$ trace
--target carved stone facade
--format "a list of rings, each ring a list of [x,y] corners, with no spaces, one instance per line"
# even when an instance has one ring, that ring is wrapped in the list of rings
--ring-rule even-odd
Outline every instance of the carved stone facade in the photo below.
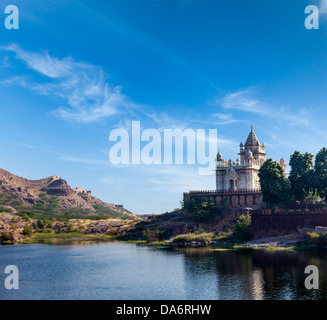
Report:
[[[236,163],[231,160],[227,161],[224,160],[222,155],[219,151],[216,158],[216,192],[253,190],[260,190],[260,187],[258,173],[261,166],[265,161],[265,144],[260,145],[259,141],[253,130],[253,126],[251,126],[251,130],[244,145],[241,141],[239,154],[240,158],[236,159]]]
[[[221,153],[218,153],[216,159],[216,190],[210,190],[190,191],[184,194],[184,201],[191,200],[208,200],[213,202],[217,207],[232,208],[249,208],[258,209],[262,207],[262,197],[258,174],[260,168],[265,161],[266,156],[264,143],[260,144],[258,139],[253,130],[253,126],[251,124],[251,130],[244,145],[240,144],[239,158],[234,163],[233,160],[225,161]],[[286,176],[286,162],[283,157],[279,162],[283,169]]]

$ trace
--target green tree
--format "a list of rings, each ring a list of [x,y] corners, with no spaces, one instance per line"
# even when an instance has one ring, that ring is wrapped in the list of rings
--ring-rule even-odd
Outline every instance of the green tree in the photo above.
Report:
[[[327,149],[323,147],[317,154],[315,158],[314,173],[315,189],[316,187],[317,192],[321,198],[325,198],[327,194]]]
[[[290,184],[287,178],[285,177],[283,169],[278,162],[274,161],[270,158],[268,158],[261,167],[258,174],[260,181],[261,190],[263,197],[263,202],[269,205],[277,204],[282,203],[288,203],[290,199]]]
[[[25,213],[26,214],[23,214],[22,218],[26,221],[30,221],[30,217]]]
[[[303,201],[307,197],[314,186],[313,183],[314,182],[313,175],[313,155],[309,153],[302,154],[298,151],[296,151],[291,155],[290,160],[291,171],[289,177],[291,185],[292,196],[293,196],[295,200]]]
[[[248,215],[241,215],[238,220],[236,224],[233,229],[233,236],[236,241],[238,241],[242,242],[250,240],[251,236],[251,218],[250,214],[246,214]]]
[[[43,221],[39,219],[38,221],[37,219],[37,227],[40,229],[44,229],[45,224],[44,223]]]
[[[210,200],[200,199],[196,199],[198,200],[193,200],[182,202],[182,208],[187,210],[189,212],[194,214],[196,218],[203,219],[207,219],[219,214],[219,210],[216,207],[214,203]]]
[[[30,236],[32,236],[33,232],[31,228],[27,226],[25,226],[23,230],[23,235]]]

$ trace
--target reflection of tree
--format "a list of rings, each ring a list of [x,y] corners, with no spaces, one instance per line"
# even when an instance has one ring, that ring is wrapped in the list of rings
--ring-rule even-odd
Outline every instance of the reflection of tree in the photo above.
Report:
[[[260,275],[257,271],[254,275],[252,269],[252,260],[251,255],[248,250],[238,250],[234,251],[230,250],[231,251],[220,251],[216,252],[216,268],[218,276],[219,299],[240,299],[247,300],[256,298],[258,296],[257,292],[260,280]],[[254,282],[256,289],[253,293]]]
[[[215,258],[213,254],[209,251],[205,249],[196,249],[190,248],[183,251],[185,255],[184,263],[185,277],[185,285],[186,299],[200,299],[204,300],[211,299],[217,299],[218,297],[217,287],[216,286],[217,276],[215,268]]]
[[[327,267],[327,258],[324,253],[256,250],[238,250],[218,251],[210,252],[206,250],[192,249],[184,251],[185,289],[189,298],[198,299],[276,299],[280,300],[287,299],[297,300],[302,299],[326,299]],[[305,267],[310,264],[315,265],[319,268],[320,275],[319,280],[320,290],[307,290],[304,286],[304,281],[307,276],[304,272]]]
[[[322,256],[318,257],[313,252],[302,252],[280,251],[271,252],[267,251],[253,251],[253,266],[262,270],[263,280],[263,286],[265,294],[265,299],[291,299],[295,300],[306,299],[325,299],[326,295],[326,266],[327,262],[325,257]],[[305,266],[312,264],[317,266],[321,272],[320,275],[320,290],[307,290],[304,286],[304,282],[307,275],[304,272]]]

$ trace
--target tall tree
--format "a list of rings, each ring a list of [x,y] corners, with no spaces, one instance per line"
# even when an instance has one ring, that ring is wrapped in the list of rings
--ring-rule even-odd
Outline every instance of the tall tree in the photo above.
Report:
[[[317,190],[318,195],[322,198],[326,198],[327,194],[327,149],[323,147],[317,154],[315,158],[314,173],[314,183]]]
[[[263,201],[269,205],[281,203],[288,203],[290,199],[290,184],[287,178],[285,177],[283,169],[278,162],[274,161],[270,158],[268,158],[261,167],[258,174],[260,180],[261,190],[263,197]]]
[[[313,187],[313,155],[310,153],[306,153],[302,154],[298,151],[295,151],[290,158],[290,163],[291,169],[290,173],[289,178],[291,185],[292,196],[293,196],[295,200],[303,201],[309,194]]]

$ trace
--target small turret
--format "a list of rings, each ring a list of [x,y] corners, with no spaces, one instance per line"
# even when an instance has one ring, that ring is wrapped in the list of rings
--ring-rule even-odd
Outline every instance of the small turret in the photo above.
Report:
[[[287,165],[285,160],[284,157],[282,157],[279,162],[279,163],[283,169],[284,171],[285,176],[287,173],[286,171]]]
[[[218,162],[223,161],[224,160],[222,155],[219,151],[216,158],[217,163]]]
[[[252,154],[251,150],[248,149],[246,153],[246,158],[253,159],[253,152]]]

